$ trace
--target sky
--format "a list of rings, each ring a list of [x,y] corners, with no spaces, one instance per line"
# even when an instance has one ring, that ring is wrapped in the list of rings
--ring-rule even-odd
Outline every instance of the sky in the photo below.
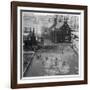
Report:
[[[23,12],[22,16],[23,18],[23,24],[22,22],[23,26],[22,24],[23,28],[24,31],[24,27],[28,27],[28,30],[30,30],[30,27],[32,31],[34,27],[35,31],[35,33],[40,36],[41,36],[43,28],[44,27],[49,28],[53,25],[54,21],[54,19],[56,16],[57,15],[59,16],[56,18],[58,18],[58,22],[56,27],[59,28],[60,26],[60,24],[61,26],[65,16],[66,17],[68,18],[68,23],[71,28],[75,29],[76,28],[76,30],[78,26],[79,28],[79,17],[76,15],[71,15],[67,14],[69,15],[65,14],[56,14],[54,13],[55,14],[51,13],[42,13],[28,12]],[[75,26],[76,24],[76,27]]]

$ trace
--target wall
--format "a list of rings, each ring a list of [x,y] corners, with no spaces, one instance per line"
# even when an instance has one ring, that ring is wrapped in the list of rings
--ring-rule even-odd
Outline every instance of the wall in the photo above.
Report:
[[[10,14],[10,4],[11,0],[0,0],[0,90],[10,90],[10,17],[11,19]],[[71,89],[76,90],[90,90],[90,70],[88,70],[89,82],[89,84],[87,85],[80,85],[64,86],[52,87],[38,88],[34,88],[31,90],[51,90],[49,89],[56,90],[54,89],[59,90],[73,90]],[[75,4],[88,5],[88,16],[90,16],[90,0],[37,0],[39,1],[35,0],[29,0],[35,2],[35,1],[38,2],[44,2],[53,3],[68,4]],[[90,34],[90,26],[88,26],[88,34]],[[88,17],[88,23],[90,23],[90,17]],[[90,42],[89,40],[88,42],[88,46],[90,46]],[[90,47],[88,49],[88,53],[90,53]],[[26,0],[18,0],[21,1],[28,1]],[[88,35],[88,38],[90,38],[90,35]],[[90,61],[88,61],[88,64],[90,64]],[[90,68],[90,65],[88,65],[88,68]],[[90,55],[88,58],[89,58],[88,60],[90,59]],[[26,89],[21,89],[24,90]],[[29,90],[28,88],[27,90]]]

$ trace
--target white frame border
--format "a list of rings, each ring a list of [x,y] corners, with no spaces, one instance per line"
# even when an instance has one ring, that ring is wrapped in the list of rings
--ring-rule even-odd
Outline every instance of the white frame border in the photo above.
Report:
[[[65,9],[58,9],[46,8],[42,8],[28,7],[19,7],[18,5],[17,10],[17,82],[18,84],[33,83],[37,83],[52,82],[58,82],[69,81],[73,81],[84,80],[84,40],[83,42],[84,38],[84,10],[79,10]],[[80,37],[79,46],[79,50],[80,48],[79,53],[80,53],[79,58],[79,62],[80,66],[79,64],[80,68],[79,66],[81,73],[80,71],[80,75],[72,75],[58,76],[50,76],[40,77],[36,77],[24,78],[20,79],[20,11],[21,9],[24,10],[22,9],[27,10],[37,10],[41,11],[39,10],[43,11],[41,10],[45,11],[43,10],[50,11],[58,11],[56,12],[60,11],[61,13],[61,11],[70,12],[80,12],[81,13],[80,18],[81,19],[80,22],[80,31],[82,32],[79,32]]]

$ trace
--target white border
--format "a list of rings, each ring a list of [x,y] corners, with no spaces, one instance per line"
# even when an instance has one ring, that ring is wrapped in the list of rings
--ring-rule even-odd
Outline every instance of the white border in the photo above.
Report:
[[[17,10],[17,35],[18,33],[17,38],[17,83],[19,84],[32,83],[36,83],[51,82],[58,82],[67,81],[71,81],[84,80],[84,40],[83,42],[84,38],[84,17],[83,19],[84,15],[84,11],[82,10],[78,10],[64,9],[57,9],[45,8],[41,8],[27,7],[18,7]],[[50,76],[36,77],[24,78],[20,79],[20,10],[36,10],[43,11],[41,10],[46,11],[50,11],[65,12],[78,12],[82,13],[80,15],[80,20],[79,24],[80,22],[79,35],[80,35],[79,38],[80,38],[79,43],[79,55],[80,53],[79,58],[79,66],[80,74],[78,75],[67,75],[63,76],[65,75],[60,76],[62,75],[58,76]]]

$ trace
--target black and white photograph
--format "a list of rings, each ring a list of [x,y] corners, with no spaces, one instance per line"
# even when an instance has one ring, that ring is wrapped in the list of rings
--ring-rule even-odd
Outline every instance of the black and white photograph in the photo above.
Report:
[[[50,76],[67,75],[78,75],[79,73],[79,27],[80,27],[79,23],[79,19],[80,13],[60,12],[43,12],[41,11],[37,12],[28,10],[26,11],[22,10],[21,12],[22,21],[21,19],[22,27],[22,43],[21,41],[22,51],[22,71],[23,77],[33,77],[46,76]]]

